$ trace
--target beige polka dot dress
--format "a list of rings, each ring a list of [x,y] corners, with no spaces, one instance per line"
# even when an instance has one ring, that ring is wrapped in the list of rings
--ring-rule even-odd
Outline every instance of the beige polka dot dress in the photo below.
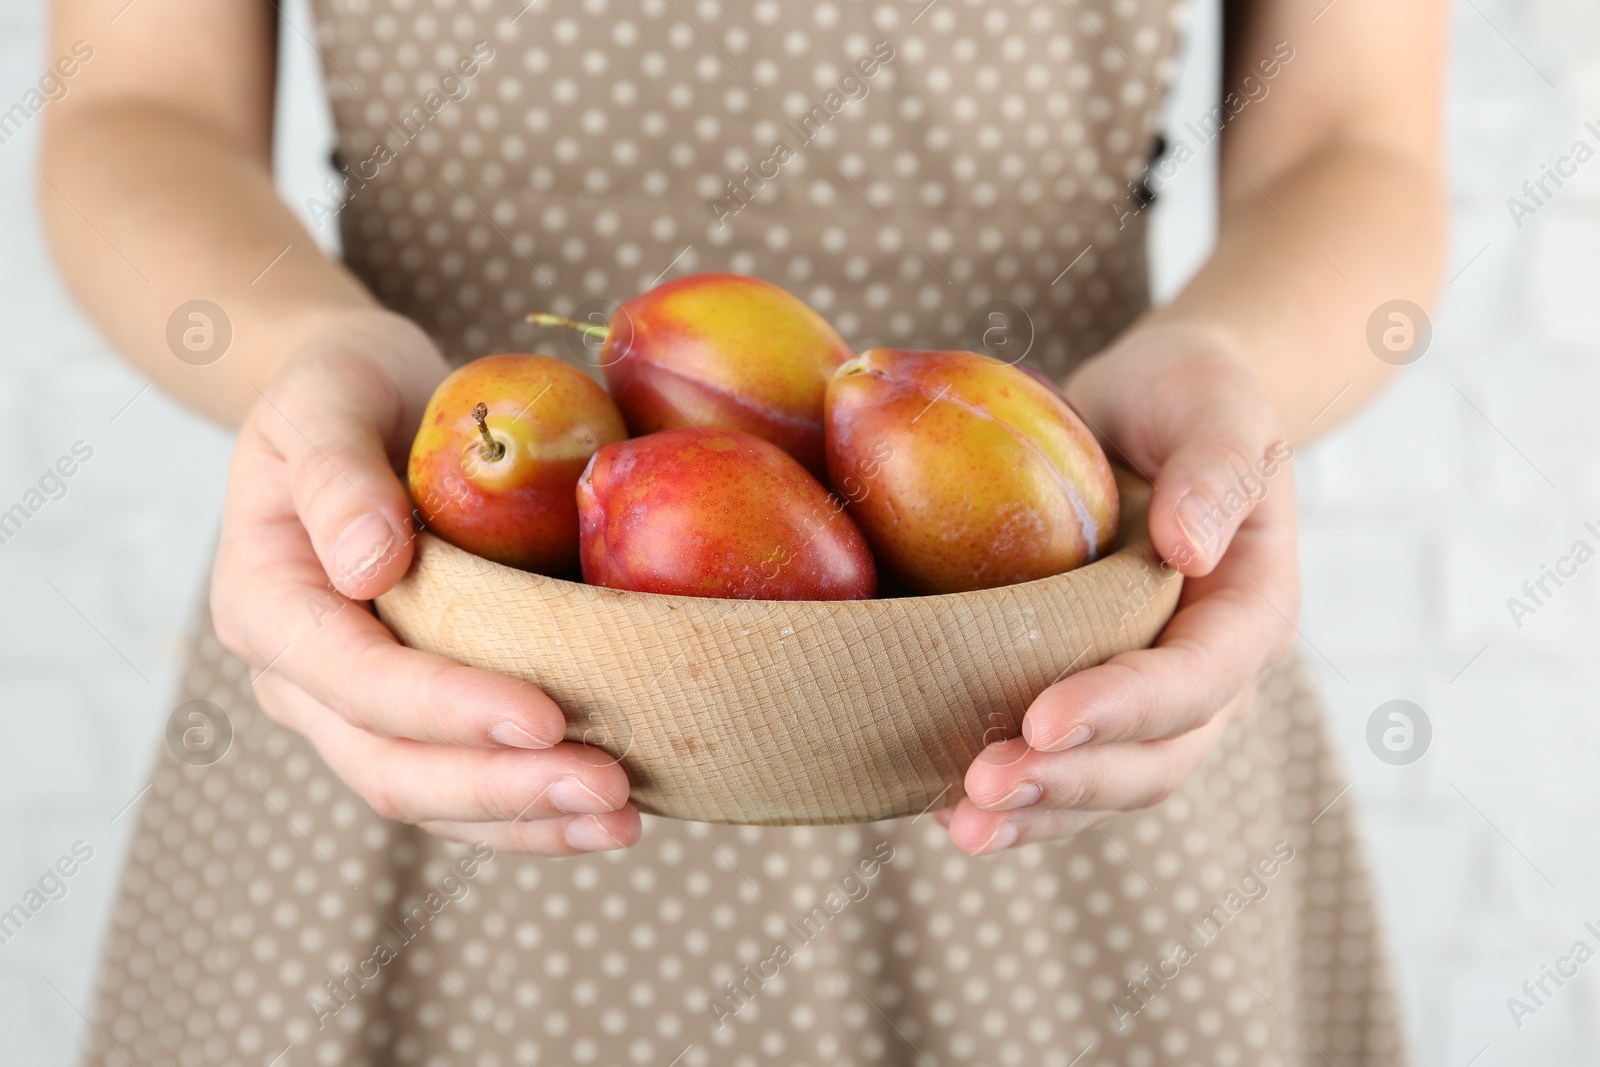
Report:
[[[955,851],[931,816],[852,827],[759,829],[645,818],[643,840],[632,850],[552,861],[448,843],[376,816],[327,769],[306,741],[266,720],[253,703],[247,668],[223,650],[202,617],[179,700],[206,699],[226,710],[235,734],[222,760],[198,767],[161,748],[108,936],[85,1062],[98,1065],[511,1065],[1005,1064],[1075,1067],[1389,1066],[1405,1062],[1361,853],[1315,698],[1293,661],[1266,672],[1254,711],[1168,801],[1068,839],[974,860]],[[316,29],[339,126],[341,179],[308,206],[323,225],[339,225],[348,262],[388,305],[415,318],[458,360],[500,350],[588,354],[521,322],[531,309],[581,315],[619,302],[668,277],[708,270],[753,273],[789,288],[829,316],[854,346],[987,347],[1059,376],[1125,326],[1147,302],[1139,174],[1151,151],[1182,9],[1170,0],[932,0],[785,4],[766,0],[318,0]]]

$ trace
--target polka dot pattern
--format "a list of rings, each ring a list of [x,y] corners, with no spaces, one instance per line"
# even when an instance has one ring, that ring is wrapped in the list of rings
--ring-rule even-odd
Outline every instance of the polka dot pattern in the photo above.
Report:
[[[1156,117],[1184,7],[1173,0],[1069,4],[1029,0],[1001,5],[952,0],[923,5],[893,0],[812,5],[658,0],[533,0],[523,7],[470,0],[398,3],[385,14],[370,0],[318,0],[319,44],[326,56],[346,191],[323,202],[337,211],[348,263],[386,304],[420,322],[456,361],[498,350],[566,352],[563,340],[523,323],[524,314],[626,300],[666,277],[709,270],[758,275],[787,287],[831,319],[853,347],[974,347],[969,321],[986,302],[1005,299],[1032,320],[1031,364],[1057,376],[1113,338],[1147,303],[1144,229],[1133,190],[1154,147]],[[492,56],[441,91],[441,77],[488,49]],[[441,107],[428,117],[428,92]]]
[[[104,958],[85,1064],[157,1063],[250,1065],[527,1064],[1052,1064],[1063,1067],[1290,1065],[1322,1061],[1381,1067],[1405,1063],[1360,847],[1315,699],[1295,662],[1265,673],[1254,712],[1169,800],[1068,839],[975,859],[956,852],[931,817],[843,827],[760,828],[694,824],[651,818],[634,850],[555,860],[483,853],[377,817],[326,768],[306,741],[266,719],[253,703],[247,667],[225,652],[207,627],[193,649],[180,699],[207,698],[226,710],[235,725],[234,750],[212,767],[187,766],[162,748],[127,863]]]

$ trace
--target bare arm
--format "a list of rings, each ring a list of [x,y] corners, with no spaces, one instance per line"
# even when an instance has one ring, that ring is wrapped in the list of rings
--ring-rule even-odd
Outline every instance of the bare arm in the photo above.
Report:
[[[1379,0],[1334,0],[1313,24],[1319,6],[1275,0],[1235,0],[1228,4],[1223,91],[1241,93],[1246,75],[1269,87],[1268,96],[1245,107],[1222,135],[1219,243],[1206,265],[1172,303],[1150,316],[1153,322],[1192,324],[1219,332],[1268,386],[1292,442],[1305,441],[1353,413],[1380,388],[1394,368],[1374,356],[1365,341],[1367,321],[1380,304],[1403,298],[1428,308],[1442,268],[1446,224],[1440,119],[1447,12],[1442,0],[1389,3]],[[1281,42],[1294,51],[1274,79],[1264,80],[1257,64],[1273,60]]]
[[[65,99],[49,108],[41,160],[40,203],[57,258],[76,296],[121,352],[163,389],[216,421],[236,426],[316,326],[331,313],[376,307],[376,303],[343,266],[327,259],[273,190],[270,160],[276,16],[269,3],[194,4],[183,0],[141,0],[118,15],[126,0],[73,0],[56,5],[52,34],[54,54],[65,54],[80,39],[95,50]],[[175,357],[166,340],[168,318],[179,305],[199,297],[217,303],[231,320],[234,338],[225,358],[211,365],[194,366]]]

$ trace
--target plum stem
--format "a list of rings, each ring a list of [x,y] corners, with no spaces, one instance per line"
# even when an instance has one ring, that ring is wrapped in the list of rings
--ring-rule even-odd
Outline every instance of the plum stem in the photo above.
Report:
[[[470,412],[477,424],[484,443],[481,447],[481,455],[486,462],[496,462],[505,455],[505,446],[493,437],[487,428],[486,421],[488,410],[486,403],[479,402]]]
[[[580,322],[566,317],[544,312],[530,313],[525,320],[535,325],[560,327],[577,331],[589,336],[596,337],[603,341],[609,336],[609,327]]]

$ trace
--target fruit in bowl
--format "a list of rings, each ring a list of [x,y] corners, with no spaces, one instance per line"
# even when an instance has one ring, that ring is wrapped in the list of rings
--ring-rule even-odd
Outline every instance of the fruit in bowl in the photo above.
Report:
[[[876,572],[866,541],[840,504],[797,461],[771,443],[739,430],[678,428],[604,446],[594,456],[577,485],[583,577],[588,584],[647,592],[723,598],[778,600],[835,600],[871,598],[876,591]]]
[[[1119,507],[1117,487],[1109,464],[1091,433],[1053,385],[993,358],[964,351],[927,352],[877,348],[844,363],[834,374],[826,395],[827,453],[832,481],[866,535],[885,578],[917,594],[955,593],[1025,582],[1065,572],[1104,555],[1116,531]]]
[[[597,448],[627,437],[622,417],[604,391],[580,370],[550,356],[490,355],[461,366],[442,381],[427,404],[407,462],[407,485],[423,523],[438,536],[497,563],[547,574],[569,573],[578,566],[577,480]]]
[[[700,274],[673,280],[621,304],[605,328],[542,313],[528,316],[535,324],[565,326],[605,338],[599,358],[608,388],[634,436],[686,426],[742,429],[781,447],[820,478],[826,476],[822,405],[831,373],[853,353],[826,319],[783,289],[756,278],[727,274]]]

